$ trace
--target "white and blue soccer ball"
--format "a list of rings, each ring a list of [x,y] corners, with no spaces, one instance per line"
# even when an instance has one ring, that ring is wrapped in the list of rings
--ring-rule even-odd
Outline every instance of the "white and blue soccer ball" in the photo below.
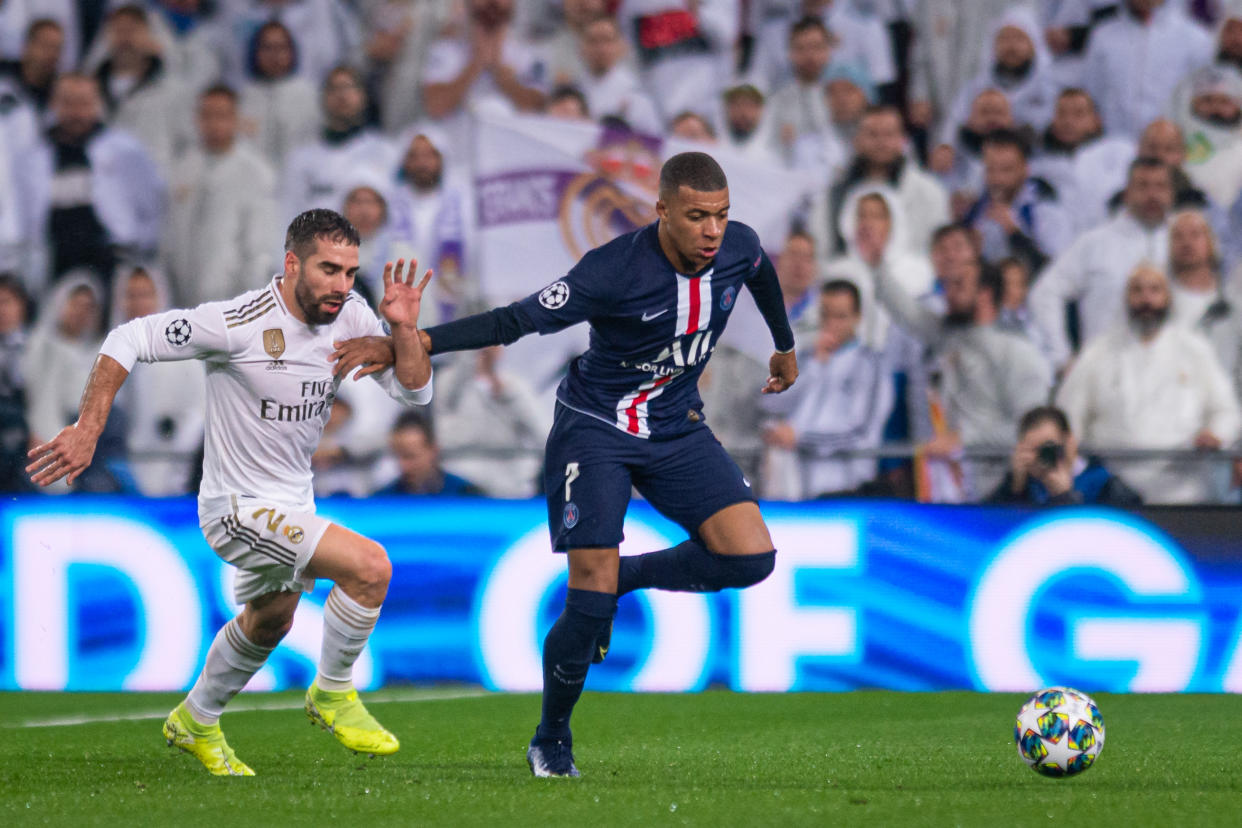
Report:
[[[1092,766],[1101,752],[1105,738],[1105,726],[1097,705],[1088,695],[1071,688],[1058,686],[1045,689],[1036,693],[1022,706],[1017,715],[1014,737],[1019,755],[1034,770],[1045,776],[1062,777],[1079,774]]]

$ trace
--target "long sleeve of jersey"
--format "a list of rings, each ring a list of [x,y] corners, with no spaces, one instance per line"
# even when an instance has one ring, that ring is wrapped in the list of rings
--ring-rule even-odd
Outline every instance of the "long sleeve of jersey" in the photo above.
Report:
[[[772,335],[775,347],[778,351],[787,352],[794,348],[794,338],[785,307],[782,293],[774,266],[766,254],[761,252],[759,265],[754,274],[748,278],[746,283],[763,318]]]
[[[431,340],[433,353],[474,349],[495,345],[507,345],[530,333],[551,334],[608,311],[611,299],[600,290],[601,274],[609,272],[599,249],[590,252],[562,278],[512,304],[425,329]]]
[[[100,353],[113,358],[129,372],[137,361],[146,363],[195,359],[227,358],[230,351],[229,335],[220,303],[208,303],[192,309],[174,309],[131,320],[113,329],[103,343]]]

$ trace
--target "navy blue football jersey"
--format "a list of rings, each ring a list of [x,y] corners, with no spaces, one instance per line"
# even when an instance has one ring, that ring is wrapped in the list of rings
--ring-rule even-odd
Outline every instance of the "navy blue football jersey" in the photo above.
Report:
[[[590,323],[590,347],[572,364],[558,391],[558,399],[566,406],[606,421],[637,437],[657,437],[681,434],[703,422],[697,382],[734,308],[740,289],[769,263],[753,229],[733,220],[726,227],[717,257],[703,270],[693,274],[677,273],[659,245],[656,223],[629,233],[587,253],[567,275],[516,304],[535,330],[546,335],[585,320]]]
[[[704,423],[697,383],[744,286],[751,290],[780,351],[792,349],[793,342],[775,271],[752,228],[730,220],[714,260],[696,274],[678,274],[660,247],[657,222],[619,237],[589,252],[563,277],[510,306],[427,329],[435,353],[511,342],[528,332],[552,333],[586,320],[590,326],[589,349],[573,362],[558,391],[558,399],[570,408],[609,423],[635,437],[660,439],[680,435]]]

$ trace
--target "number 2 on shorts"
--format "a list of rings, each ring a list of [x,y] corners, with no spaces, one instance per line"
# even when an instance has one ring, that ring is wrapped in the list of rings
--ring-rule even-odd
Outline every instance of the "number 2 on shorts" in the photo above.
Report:
[[[564,499],[567,504],[571,499],[571,485],[573,481],[579,477],[579,462],[571,462],[566,465],[565,476],[566,476],[565,485],[565,492]]]

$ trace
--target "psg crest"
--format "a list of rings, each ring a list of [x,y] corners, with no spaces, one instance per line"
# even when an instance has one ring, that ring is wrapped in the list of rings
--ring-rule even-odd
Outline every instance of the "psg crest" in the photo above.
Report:
[[[579,511],[577,506],[573,502],[565,504],[563,515],[563,522],[566,528],[572,528],[579,522]]]

